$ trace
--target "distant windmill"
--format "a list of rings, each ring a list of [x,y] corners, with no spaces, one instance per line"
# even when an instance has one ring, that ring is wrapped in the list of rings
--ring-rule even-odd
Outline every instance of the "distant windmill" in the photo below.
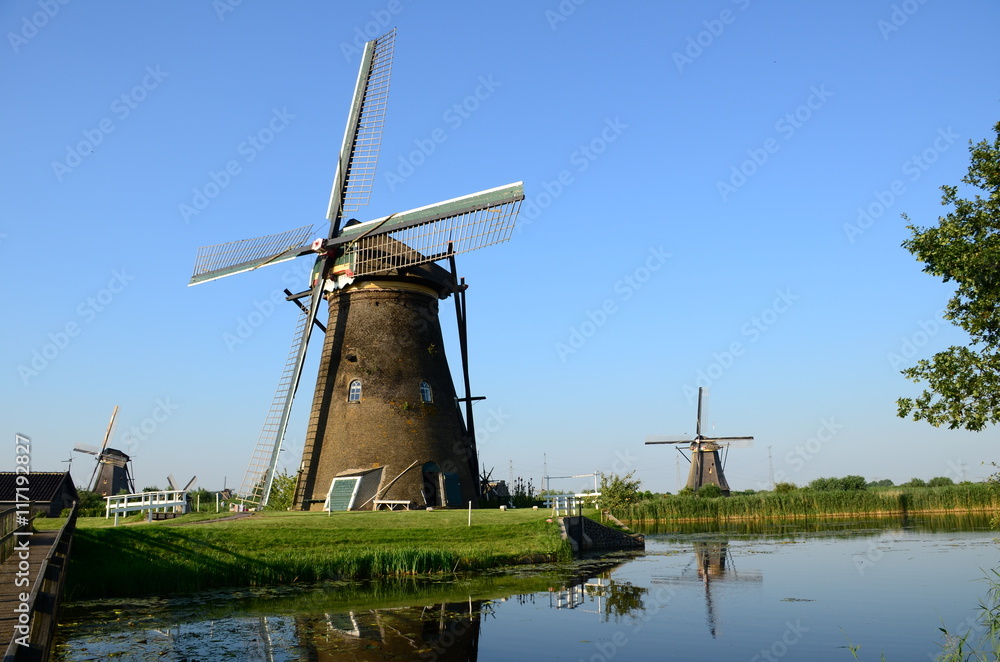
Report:
[[[387,102],[395,31],[366,43],[327,209],[326,236],[314,241],[311,226],[269,236],[201,248],[190,285],[305,256],[316,259],[307,291],[288,295],[302,310],[287,362],[239,494],[253,506],[266,506],[313,326],[326,334],[294,499],[296,510],[347,509],[376,506],[380,499],[420,506],[460,506],[479,501],[478,466],[472,411],[467,359],[464,283],[456,274],[454,255],[509,240],[524,193],[520,182],[359,223],[348,215],[367,203],[374,179]],[[437,301],[455,294],[465,392],[459,399],[444,353]],[[316,319],[323,299],[328,301],[329,317],[325,327]],[[435,263],[448,259],[451,272]],[[465,404],[465,420],[456,402]]]
[[[178,488],[174,477],[171,473],[167,478],[169,489],[175,491],[182,491],[186,492],[190,490],[194,485],[197,481],[197,476],[193,476],[183,488]]]
[[[648,436],[645,443],[649,445],[664,444],[690,444],[691,457],[687,459],[691,462],[686,487],[696,491],[706,484],[716,484],[727,497],[730,493],[730,488],[724,474],[724,460],[720,459],[719,450],[731,447],[746,447],[752,444],[754,437],[707,437],[702,434],[702,426],[704,419],[704,410],[707,406],[707,389],[702,386],[699,390],[698,413],[696,423],[696,433],[693,439],[688,435],[678,436]]]
[[[135,493],[134,486],[129,468],[130,457],[122,451],[112,448],[108,448],[108,443],[111,438],[119,407],[115,405],[102,445],[99,449],[88,444],[77,444],[73,451],[96,456],[97,460],[96,465],[88,484],[88,490],[104,496],[112,496],[118,494],[123,490],[129,493]]]

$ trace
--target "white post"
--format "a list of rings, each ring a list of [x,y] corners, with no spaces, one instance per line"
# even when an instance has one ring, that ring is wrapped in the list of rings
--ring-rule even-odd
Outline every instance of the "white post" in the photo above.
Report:
[[[220,495],[217,491],[216,496],[216,513],[218,513],[220,508],[220,501],[219,503],[220,497]]]
[[[472,501],[468,501],[468,526],[471,527],[471,511]]]
[[[196,497],[196,512],[200,512],[200,492]]]

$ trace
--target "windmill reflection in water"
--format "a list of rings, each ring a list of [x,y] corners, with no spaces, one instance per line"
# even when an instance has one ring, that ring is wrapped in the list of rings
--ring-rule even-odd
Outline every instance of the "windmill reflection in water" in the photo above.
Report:
[[[694,541],[695,560],[677,576],[654,576],[651,581],[655,584],[686,585],[697,583],[703,584],[706,607],[706,618],[710,633],[714,639],[720,632],[717,605],[725,600],[719,600],[719,588],[737,585],[756,585],[759,589],[763,579],[762,571],[751,569],[737,570],[727,540]]]

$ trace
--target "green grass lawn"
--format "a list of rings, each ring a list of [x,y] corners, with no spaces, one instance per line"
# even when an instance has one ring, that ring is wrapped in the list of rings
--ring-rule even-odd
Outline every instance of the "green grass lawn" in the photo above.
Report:
[[[67,599],[149,595],[223,587],[252,586],[335,579],[348,579],[476,570],[523,563],[569,559],[572,555],[568,544],[560,538],[558,523],[547,523],[548,510],[477,510],[472,512],[472,527],[468,526],[468,511],[343,512],[335,514],[290,512],[260,513],[238,520],[178,525],[204,515],[189,515],[179,519],[150,523],[140,522],[112,527],[102,518],[79,518],[67,580]],[[47,520],[44,525],[58,525],[59,520]]]

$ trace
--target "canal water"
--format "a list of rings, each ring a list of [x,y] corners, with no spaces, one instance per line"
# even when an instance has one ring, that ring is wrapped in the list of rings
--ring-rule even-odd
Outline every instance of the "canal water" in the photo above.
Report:
[[[789,660],[838,661],[886,659],[890,662],[933,659],[953,642],[939,628],[975,639],[983,635],[980,603],[992,603],[987,579],[1000,564],[1000,552],[987,518],[912,519],[867,521],[648,529],[646,551],[479,575],[211,592],[167,598],[63,604],[55,660],[319,660],[562,660],[596,662],[615,660]]]

